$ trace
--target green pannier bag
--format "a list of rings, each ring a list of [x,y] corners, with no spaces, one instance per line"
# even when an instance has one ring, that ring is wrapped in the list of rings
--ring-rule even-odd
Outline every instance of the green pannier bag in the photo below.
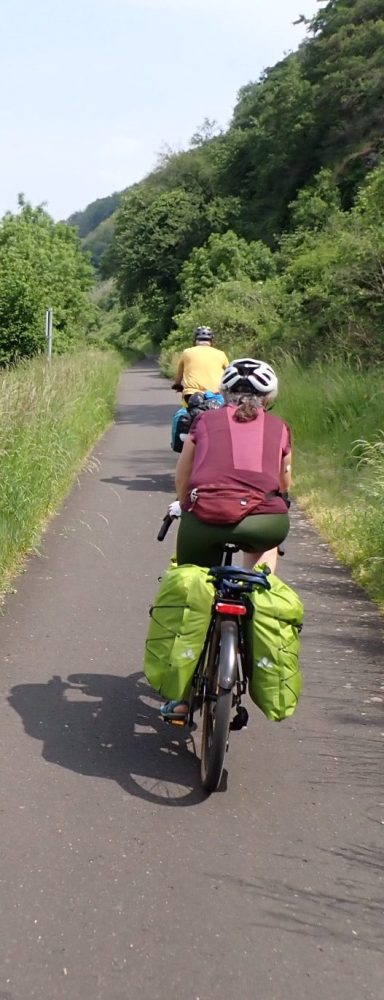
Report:
[[[249,685],[249,692],[252,699],[269,720],[280,721],[294,714],[301,691],[302,681],[299,667],[300,631],[303,619],[303,605],[294,590],[273,574],[269,574],[268,580],[272,588],[268,591],[260,587],[252,593],[254,613],[250,627],[252,650],[252,672]]]
[[[173,561],[162,579],[154,604],[150,611],[151,620],[146,641],[144,663],[144,673],[150,685],[166,699],[184,700],[188,698],[193,677],[204,643],[209,625],[214,594],[214,585],[208,581],[209,570],[192,564],[185,564],[180,567]]]

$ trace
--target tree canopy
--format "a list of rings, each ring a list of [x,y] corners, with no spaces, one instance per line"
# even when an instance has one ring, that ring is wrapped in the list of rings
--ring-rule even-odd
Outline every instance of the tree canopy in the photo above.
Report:
[[[123,307],[131,317],[143,316],[155,339],[183,335],[185,314],[203,316],[204,308],[229,337],[238,326],[234,321],[235,307],[242,313],[244,330],[258,322],[265,336],[299,342],[305,352],[316,352],[322,340],[362,347],[363,312],[358,303],[367,302],[367,273],[379,251],[381,221],[375,220],[376,231],[368,237],[362,225],[360,194],[366,178],[380,166],[382,151],[382,105],[384,93],[384,0],[333,0],[319,3],[319,12],[307,23],[307,37],[299,49],[265,71],[257,82],[248,82],[240,91],[229,128],[224,133],[208,123],[195,134],[189,150],[175,153],[166,149],[153,173],[125,194],[118,210],[111,249],[105,258],[110,273],[115,275]],[[360,241],[361,255],[357,254],[365,276],[350,282],[346,276],[354,238]],[[371,342],[378,322],[377,303],[375,316],[365,320],[370,329],[366,339]]]
[[[81,251],[79,239],[75,231],[63,223],[55,223],[42,207],[34,208],[21,197],[19,201],[20,211],[15,214],[7,213],[0,223],[0,366],[22,357],[29,356],[44,348],[45,329],[44,324],[45,311],[51,307],[54,311],[55,352],[60,352],[71,348],[85,335],[91,316],[91,309],[88,292],[93,280],[93,274],[89,262]]]

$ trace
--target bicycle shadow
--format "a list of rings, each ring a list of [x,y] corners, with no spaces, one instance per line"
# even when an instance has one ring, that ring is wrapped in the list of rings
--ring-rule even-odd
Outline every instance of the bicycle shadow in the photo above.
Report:
[[[199,768],[193,736],[188,729],[180,731],[166,726],[159,716],[159,701],[147,684],[141,672],[125,677],[100,674],[72,674],[66,681],[55,675],[47,684],[25,684],[12,687],[8,701],[20,716],[28,735],[43,742],[42,756],[45,760],[82,775],[114,780],[128,794],[139,797],[150,803],[174,807],[194,806],[208,799],[200,785]]]

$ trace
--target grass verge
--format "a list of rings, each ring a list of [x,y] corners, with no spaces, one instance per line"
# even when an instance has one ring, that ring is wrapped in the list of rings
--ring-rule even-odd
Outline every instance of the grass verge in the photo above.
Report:
[[[278,368],[282,373],[278,412],[291,424],[294,435],[294,493],[301,507],[306,510],[324,538],[330,542],[338,558],[351,568],[354,579],[384,608],[384,439],[383,435],[384,389],[382,374],[378,368],[367,371],[358,371],[339,361],[328,361],[306,370],[287,358]]]
[[[23,556],[36,544],[45,521],[65,495],[84,457],[110,421],[113,414],[118,376],[121,369],[121,360],[115,352],[88,351],[80,354],[55,357],[49,365],[43,358],[29,361],[0,374],[0,590],[4,591],[9,575],[17,569]]]

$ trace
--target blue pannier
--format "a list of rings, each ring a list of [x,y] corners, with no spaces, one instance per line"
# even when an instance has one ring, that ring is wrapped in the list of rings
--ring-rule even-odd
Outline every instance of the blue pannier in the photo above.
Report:
[[[180,408],[175,413],[172,420],[171,433],[171,444],[172,450],[178,453],[181,453],[184,442],[188,434],[193,419],[186,408]]]
[[[171,438],[171,447],[176,453],[181,453],[183,445],[191,427],[192,423],[197,416],[204,412],[221,407],[224,403],[224,397],[220,394],[207,391],[193,393],[189,398],[187,407],[182,407],[177,410],[172,419]]]

